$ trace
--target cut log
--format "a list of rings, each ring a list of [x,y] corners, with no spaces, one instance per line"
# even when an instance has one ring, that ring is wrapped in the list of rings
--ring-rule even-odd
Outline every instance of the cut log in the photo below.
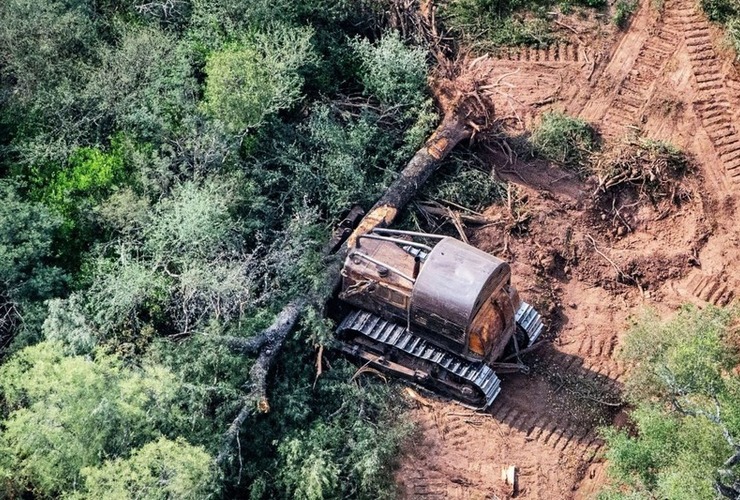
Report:
[[[358,236],[366,233],[377,227],[388,227],[395,219],[401,210],[418,192],[423,185],[440,165],[442,161],[459,142],[472,136],[473,130],[457,113],[449,113],[443,120],[426,143],[414,156],[396,179],[363,218],[355,230],[347,240],[347,247],[353,247]]]

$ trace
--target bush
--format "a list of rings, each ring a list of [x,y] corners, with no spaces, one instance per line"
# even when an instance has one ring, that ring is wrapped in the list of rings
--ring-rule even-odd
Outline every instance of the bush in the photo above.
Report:
[[[427,67],[426,62],[426,51],[420,48],[412,48],[405,45],[396,31],[389,31],[374,45],[365,39],[353,39],[352,47],[360,58],[360,77],[367,93],[376,97],[387,106],[419,106],[425,97]]]
[[[535,152],[551,161],[556,162],[575,171],[582,177],[588,174],[588,156],[597,149],[598,145],[595,131],[588,123],[583,120],[571,117],[559,112],[549,112],[543,116],[541,122],[534,130],[531,137],[531,143]]]
[[[433,200],[442,200],[454,203],[473,210],[479,210],[495,203],[503,198],[507,192],[504,184],[495,180],[491,173],[483,172],[481,160],[475,156],[467,157],[462,153],[453,152],[448,162],[448,167],[440,171],[432,182],[424,190],[424,195]]]
[[[314,61],[310,40],[313,32],[308,28],[298,29],[281,27],[265,33],[259,33],[248,39],[230,44],[209,56],[205,65],[206,83],[204,108],[212,115],[222,121],[234,132],[240,132],[262,125],[267,117],[294,104],[301,98],[303,78],[298,70]]]
[[[621,31],[628,27],[630,19],[637,7],[637,2],[633,0],[618,0],[614,8],[614,13],[612,19],[614,23]]]

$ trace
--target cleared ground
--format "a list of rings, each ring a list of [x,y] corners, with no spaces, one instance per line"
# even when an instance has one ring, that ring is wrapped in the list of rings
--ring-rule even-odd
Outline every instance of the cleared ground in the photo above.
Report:
[[[524,49],[493,54],[478,64],[490,65],[488,90],[495,103],[495,114],[510,137],[530,129],[540,113],[553,108],[585,119],[596,126],[606,141],[614,141],[637,130],[649,138],[669,141],[690,155],[700,169],[683,184],[690,196],[669,210],[623,196],[614,197],[609,207],[593,200],[594,186],[556,168],[513,155],[503,139],[488,143],[490,167],[516,185],[513,202],[528,217],[527,230],[518,236],[497,225],[466,230],[472,244],[511,260],[515,284],[524,298],[536,304],[546,315],[550,325],[545,344],[526,358],[532,367],[530,375],[506,375],[501,396],[487,414],[477,414],[431,397],[415,403],[411,415],[421,430],[408,448],[397,480],[406,498],[506,498],[512,495],[501,482],[501,469],[512,464],[519,468],[519,499],[588,498],[605,481],[598,426],[624,423],[618,391],[626,368],[614,358],[630,317],[647,305],[666,315],[683,303],[726,305],[740,293],[740,227],[737,216],[740,181],[740,81],[731,51],[723,45],[722,35],[690,0],[666,0],[660,9],[644,0],[625,34],[594,19],[561,18],[565,42],[545,50]],[[497,206],[485,212],[491,219],[508,217],[509,206]],[[618,279],[621,271],[637,278],[636,282]]]

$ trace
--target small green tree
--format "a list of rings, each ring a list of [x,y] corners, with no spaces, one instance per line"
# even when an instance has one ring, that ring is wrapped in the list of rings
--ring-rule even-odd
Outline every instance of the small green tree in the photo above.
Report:
[[[605,498],[627,498],[631,494],[643,494],[652,498],[685,499],[714,498],[718,494],[731,498],[738,497],[737,482],[740,477],[740,379],[733,370],[737,363],[737,347],[728,336],[728,324],[733,317],[740,317],[737,311],[708,308],[702,311],[686,306],[669,322],[661,322],[651,314],[637,320],[627,338],[623,354],[634,365],[626,382],[626,395],[637,408],[630,414],[635,424],[635,433],[611,430],[606,431],[610,472],[616,482],[615,487]]]
[[[360,70],[360,78],[363,83],[367,93],[376,97],[387,106],[419,106],[425,97],[427,68],[426,59],[426,51],[419,47],[409,47],[405,45],[396,31],[388,31],[376,44],[372,44],[366,39],[353,39],[352,46],[361,61]]]
[[[306,28],[289,28],[280,26],[227,46],[209,56],[204,69],[207,75],[204,108],[212,115],[221,120],[234,132],[240,132],[262,125],[267,117],[280,110],[288,108],[300,100],[303,80],[299,70],[313,61],[311,41],[312,31]]]
[[[84,486],[81,492],[71,495],[70,499],[133,498],[150,500],[183,499],[209,499],[216,491],[216,469],[212,457],[201,447],[192,446],[183,439],[172,440],[162,437],[151,442],[134,451],[129,457],[106,461],[100,466],[83,468],[81,472],[84,479]]]

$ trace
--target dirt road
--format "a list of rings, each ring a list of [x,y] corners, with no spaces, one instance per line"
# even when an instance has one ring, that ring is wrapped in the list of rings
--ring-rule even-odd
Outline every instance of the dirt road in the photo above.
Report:
[[[529,375],[506,375],[501,395],[487,414],[476,414],[430,397],[426,403],[415,402],[411,413],[421,432],[409,446],[397,479],[405,498],[509,498],[512,492],[501,482],[501,469],[512,464],[519,468],[519,499],[589,498],[605,480],[598,427],[623,422],[619,393],[625,369],[615,357],[630,318],[647,306],[666,316],[682,303],[726,305],[740,293],[740,226],[737,214],[740,179],[740,80],[732,52],[722,44],[722,36],[690,0],[666,0],[660,9],[644,0],[625,34],[595,20],[563,19],[568,40],[544,50],[520,49],[494,54],[488,61],[496,111],[510,137],[528,131],[540,113],[553,108],[588,120],[610,142],[638,130],[646,137],[671,142],[693,157],[700,170],[684,183],[690,195],[669,212],[625,198],[615,198],[611,210],[603,210],[591,200],[593,187],[558,169],[526,158],[516,158],[502,141],[489,144],[491,168],[518,187],[515,192],[528,221],[526,232],[511,235],[495,226],[468,231],[472,244],[510,259],[515,283],[521,294],[545,312],[550,324],[546,343],[527,358],[533,369]],[[639,277],[639,283],[619,283],[619,272]],[[490,207],[491,215],[508,207]]]

